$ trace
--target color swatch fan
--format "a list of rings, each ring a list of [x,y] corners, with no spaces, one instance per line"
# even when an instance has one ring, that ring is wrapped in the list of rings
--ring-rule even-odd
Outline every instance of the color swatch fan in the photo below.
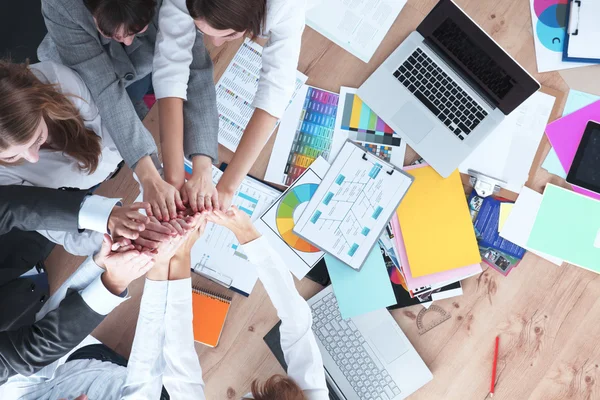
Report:
[[[281,201],[277,209],[277,214],[276,221],[278,231],[282,238],[288,245],[297,250],[310,253],[319,252],[321,250],[302,239],[292,232],[296,221],[302,213],[318,187],[318,184],[310,183],[295,186],[287,192]]]
[[[286,262],[286,266],[298,279],[302,279],[321,259],[324,254],[320,249],[296,235],[293,231],[295,226],[317,189],[330,166],[323,157],[318,157],[309,167],[261,216],[255,223],[257,228],[269,241]]]

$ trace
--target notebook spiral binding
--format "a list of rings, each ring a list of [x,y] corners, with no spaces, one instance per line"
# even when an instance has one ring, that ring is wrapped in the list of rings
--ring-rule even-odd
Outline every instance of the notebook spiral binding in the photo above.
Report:
[[[192,290],[192,291],[197,294],[202,294],[210,297],[216,300],[223,301],[221,302],[227,303],[231,303],[232,299],[232,297],[220,294],[219,293],[203,289],[199,287],[193,285]]]

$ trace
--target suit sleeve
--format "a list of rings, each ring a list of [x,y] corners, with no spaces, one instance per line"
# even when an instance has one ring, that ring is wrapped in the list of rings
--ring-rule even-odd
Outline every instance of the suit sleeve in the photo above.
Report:
[[[78,217],[81,205],[87,193],[83,191],[78,192],[17,185],[0,186],[0,234],[4,234],[14,228],[25,231],[44,230],[51,230],[77,232],[78,228]]]
[[[137,115],[124,86],[116,74],[109,56],[105,51],[98,39],[89,34],[70,18],[69,11],[65,9],[57,10],[45,0],[42,4],[42,12],[48,32],[56,46],[57,51],[63,64],[76,71],[87,85],[107,127],[121,155],[129,167],[133,169],[139,160],[145,156],[157,153],[157,147],[151,134],[143,125]]]
[[[68,353],[88,335],[94,330],[104,317],[91,309],[77,292],[69,295],[63,300],[58,308],[50,312],[43,318],[31,326],[26,326],[14,331],[0,332],[0,385],[4,384],[9,377],[16,374],[28,376],[34,373]]]

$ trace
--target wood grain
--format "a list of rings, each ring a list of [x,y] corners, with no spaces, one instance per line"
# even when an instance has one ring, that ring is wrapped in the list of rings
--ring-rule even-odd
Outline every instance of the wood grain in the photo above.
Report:
[[[485,399],[488,395],[495,335],[501,335],[495,399],[519,400],[526,399],[599,399],[600,393],[598,388],[600,357],[600,282],[598,275],[567,264],[558,267],[529,253],[507,278],[488,268],[479,276],[463,281],[464,296],[435,302],[453,315],[451,319],[421,336],[417,332],[415,320],[421,306],[395,310],[392,314],[434,374],[434,380],[409,398],[417,400]],[[249,298],[236,295],[219,346],[213,349],[200,345],[195,345],[203,368],[207,394],[210,399],[237,399],[247,392],[253,379],[264,379],[282,370],[261,339],[278,319],[260,281]],[[298,69],[309,76],[308,84],[338,92],[340,85],[358,87],[409,34],[436,3],[432,0],[409,0],[371,61],[365,64],[307,27],[304,32],[302,50]],[[459,5],[558,99],[553,118],[561,114],[568,88],[558,73],[537,74],[528,0],[458,0]],[[138,313],[142,283],[139,279],[130,286],[131,298],[109,315],[93,334],[122,355],[129,356]],[[47,261],[52,285],[55,289],[82,261],[57,248]],[[102,185],[99,194],[123,197],[128,202],[138,195],[138,188],[128,169],[124,169],[117,178]],[[547,182],[566,185],[563,180],[538,168],[550,146],[544,138],[532,167],[528,186],[541,192]],[[215,81],[222,74],[241,42],[237,41],[210,50],[215,66]],[[263,177],[273,144],[272,137],[250,174]],[[305,278],[296,284],[302,295],[308,299],[322,288]],[[154,108],[144,122],[157,136],[157,113]],[[220,147],[219,160],[229,162],[233,153]],[[409,148],[405,162],[410,162],[418,156]],[[196,279],[218,291],[223,289],[201,278]]]

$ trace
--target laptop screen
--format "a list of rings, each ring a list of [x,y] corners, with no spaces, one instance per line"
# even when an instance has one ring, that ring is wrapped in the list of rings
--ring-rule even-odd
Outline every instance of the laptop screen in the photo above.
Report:
[[[504,114],[508,114],[532,94],[539,89],[539,84],[491,38],[456,5],[450,0],[440,0],[439,2],[418,27],[417,31],[425,37],[427,43],[437,49],[441,56],[455,68],[462,76],[485,96],[490,103],[498,107]]]

